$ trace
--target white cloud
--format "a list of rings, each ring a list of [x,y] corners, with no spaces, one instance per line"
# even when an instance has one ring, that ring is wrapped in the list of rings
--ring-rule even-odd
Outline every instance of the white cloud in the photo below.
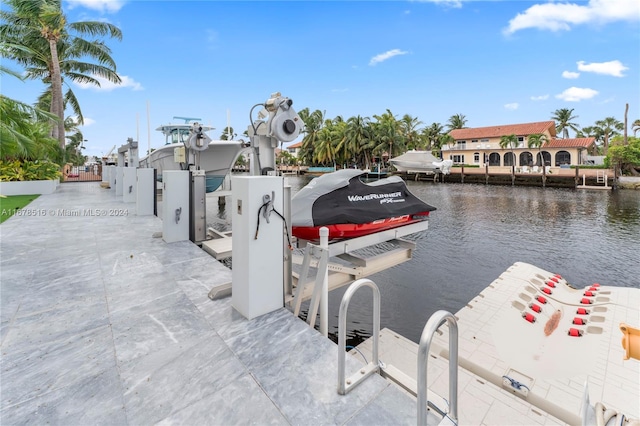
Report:
[[[598,63],[586,63],[582,61],[577,62],[578,68],[580,71],[587,72],[592,72],[598,74],[608,75],[618,77],[624,77],[623,72],[630,69],[617,60],[613,61]]]
[[[577,79],[580,75],[580,73],[576,72],[567,71],[563,71],[562,76],[563,78],[570,79]]]
[[[572,87],[565,90],[560,94],[556,95],[555,97],[562,100],[570,102],[578,102],[582,100],[589,99],[597,95],[599,92],[593,89],[587,88],[582,88]]]
[[[543,95],[537,96],[531,96],[531,100],[536,101],[540,101],[545,100],[549,98],[549,95],[547,94]]]
[[[552,2],[533,5],[509,21],[509,26],[502,31],[506,34],[512,34],[517,31],[529,28],[534,28],[553,31],[570,30],[572,26],[591,23],[602,24],[618,21],[640,21],[640,3],[636,0],[589,0],[587,4],[560,3]]]
[[[132,78],[128,77],[129,76],[120,75],[121,80],[121,84],[116,84],[109,81],[101,77],[93,75],[95,76],[91,76],[100,82],[100,87],[91,84],[85,83],[73,83],[82,89],[91,89],[95,91],[111,91],[116,89],[125,88],[130,88],[135,91],[144,90],[141,84],[137,82]]]
[[[81,127],[85,127],[90,126],[96,123],[97,122],[93,119],[88,117],[84,117],[84,125]]]
[[[517,110],[519,106],[519,104],[517,103],[509,103],[504,105],[505,109],[510,110]]]
[[[377,55],[372,58],[371,59],[369,63],[370,66],[374,66],[378,63],[380,63],[389,59],[395,56],[402,55],[404,55],[408,53],[407,51],[403,51],[399,49],[394,49]]]
[[[70,8],[72,9],[76,7],[83,7],[94,10],[104,13],[115,13],[119,11],[124,5],[126,1],[120,0],[68,0],[67,2]]]

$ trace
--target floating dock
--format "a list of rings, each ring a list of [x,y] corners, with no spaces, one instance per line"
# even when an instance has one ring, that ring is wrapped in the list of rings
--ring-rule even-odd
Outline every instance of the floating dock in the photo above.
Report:
[[[456,314],[459,331],[459,391],[460,423],[465,424],[542,424],[553,423],[580,424],[582,420],[582,403],[587,395],[592,404],[600,401],[605,407],[636,419],[640,418],[640,360],[626,359],[622,341],[621,324],[640,325],[640,289],[615,287],[593,284],[581,289],[572,289],[561,277],[525,263],[516,263],[493,282]],[[379,351],[380,360],[398,372],[391,379],[411,391],[416,379],[418,345],[388,329],[383,329],[380,334]],[[448,335],[446,331],[434,336],[428,374],[428,387],[439,395],[447,395]],[[359,345],[352,355],[371,357],[372,338]]]

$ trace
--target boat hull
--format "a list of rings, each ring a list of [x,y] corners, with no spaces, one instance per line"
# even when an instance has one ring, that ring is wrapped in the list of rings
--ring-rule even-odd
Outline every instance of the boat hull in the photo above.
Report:
[[[221,185],[225,177],[230,171],[237,158],[245,151],[250,148],[245,147],[242,142],[234,141],[212,141],[207,150],[201,152],[200,159],[200,168],[205,171],[207,177],[206,188],[206,192],[213,192]],[[184,146],[178,143],[166,145],[153,151],[150,156],[145,157],[140,160],[140,167],[154,168],[157,170],[158,180],[162,182],[162,175],[165,170],[186,170],[188,165],[184,163],[176,162],[174,156],[174,149]]]
[[[345,239],[355,238],[407,225],[427,219],[429,212],[422,212],[417,214],[386,218],[367,223],[357,224],[348,223],[324,225],[329,231],[329,241],[333,241]],[[299,226],[292,226],[292,234],[297,238],[310,241],[315,241],[319,240],[319,231],[322,226],[309,227]]]

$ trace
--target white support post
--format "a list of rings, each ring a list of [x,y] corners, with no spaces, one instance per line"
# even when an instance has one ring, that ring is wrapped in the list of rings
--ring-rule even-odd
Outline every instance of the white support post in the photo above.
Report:
[[[324,275],[322,285],[322,291],[320,301],[320,332],[324,337],[328,337],[328,268],[324,268]],[[328,241],[329,230],[325,227],[321,227],[319,231],[320,241],[320,247],[327,250],[329,246]]]
[[[162,207],[163,231],[162,236],[164,241],[168,243],[189,240],[189,186],[190,182],[189,175],[189,171],[180,171],[172,170],[163,172],[163,198]]]
[[[131,203],[136,202],[136,198],[137,188],[136,182],[137,178],[136,169],[131,167],[127,167],[123,169],[123,201],[126,203]]]
[[[123,183],[124,167],[117,166],[115,169],[115,192],[116,196],[122,196],[123,194],[123,187],[124,187]]]
[[[115,166],[109,165],[111,166],[107,166],[108,172],[109,186],[111,190],[115,191],[116,185],[116,176],[117,178],[116,171],[116,166]]]
[[[272,210],[282,213],[283,209],[283,177],[255,176],[232,176],[234,190],[232,196],[232,243],[233,259],[232,282],[232,307],[249,320],[284,307],[283,270],[284,221]]]
[[[150,168],[146,168],[142,169],[137,169],[136,211],[138,216],[149,216],[154,214],[154,202],[156,195],[156,183],[154,179],[154,169]]]

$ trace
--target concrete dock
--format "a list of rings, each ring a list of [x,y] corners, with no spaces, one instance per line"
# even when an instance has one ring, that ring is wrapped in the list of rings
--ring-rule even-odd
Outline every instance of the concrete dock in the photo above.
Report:
[[[416,400],[376,374],[346,396],[337,395],[337,346],[283,308],[249,321],[232,309],[230,298],[213,301],[206,296],[212,287],[231,280],[231,271],[189,241],[169,244],[152,236],[162,230],[161,221],[156,216],[137,217],[134,204],[124,204],[114,191],[101,188],[98,182],[61,184],[55,193],[38,197],[19,214],[0,225],[0,338],[1,360],[0,391],[0,424],[126,425],[167,424],[256,424],[327,425],[416,424]],[[349,356],[347,371],[352,372],[364,364]]]

